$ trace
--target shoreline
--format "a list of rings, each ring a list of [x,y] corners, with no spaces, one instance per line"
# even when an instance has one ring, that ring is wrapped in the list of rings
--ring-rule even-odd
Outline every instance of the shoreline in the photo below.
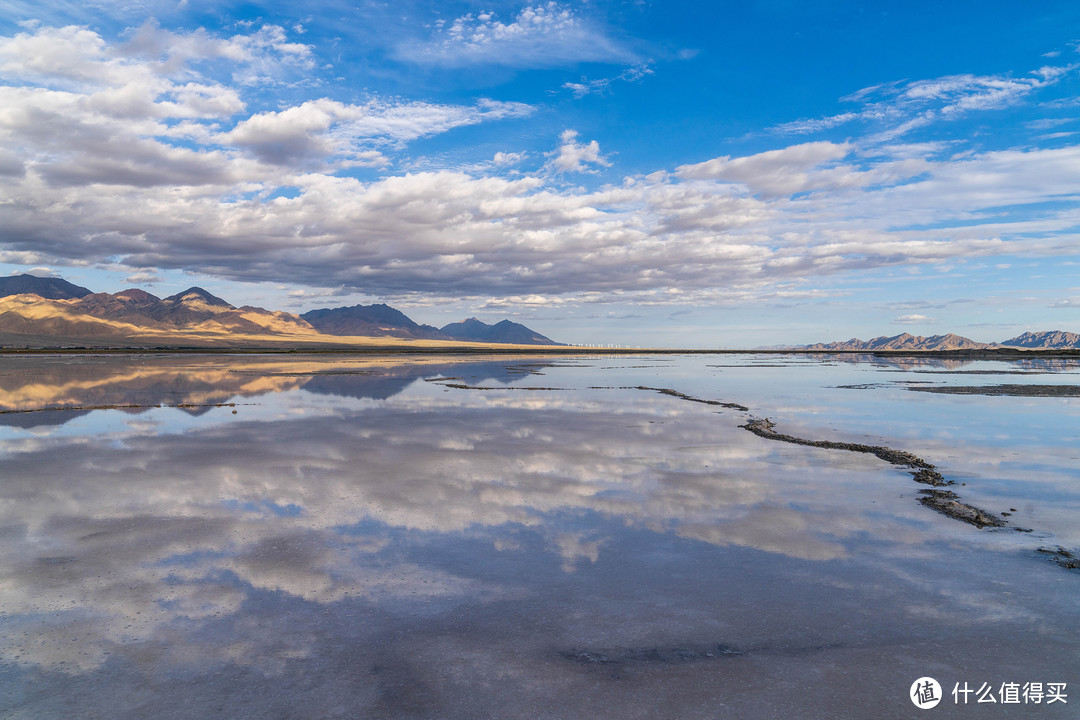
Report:
[[[826,356],[899,358],[910,357],[976,360],[1006,360],[1030,358],[1080,359],[1080,348],[1041,349],[1001,348],[970,350],[800,350],[653,348],[612,348],[581,346],[529,346],[525,345],[483,346],[465,344],[460,347],[421,347],[405,345],[367,346],[348,345],[334,346],[234,346],[212,347],[193,346],[115,347],[0,347],[0,355],[117,355],[218,354],[345,355],[556,355],[577,356],[616,355],[623,356],[646,355],[699,355]]]

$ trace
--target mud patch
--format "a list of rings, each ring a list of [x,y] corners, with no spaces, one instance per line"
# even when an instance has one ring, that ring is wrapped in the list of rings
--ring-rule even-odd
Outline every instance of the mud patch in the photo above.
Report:
[[[999,517],[977,507],[960,502],[958,494],[939,488],[955,485],[955,481],[946,480],[934,465],[911,453],[887,447],[843,442],[810,440],[776,432],[774,422],[767,419],[752,419],[741,427],[763,438],[807,446],[871,454],[896,466],[909,468],[914,481],[934,487],[920,492],[920,503],[950,517],[966,522],[980,528],[1006,526],[1007,522]]]
[[[960,502],[957,493],[948,490],[934,489],[920,490],[919,502],[924,505],[950,517],[967,522],[980,528],[989,527],[1003,527],[1008,524],[999,517],[971,505]]]
[[[1037,548],[1037,552],[1048,555],[1050,560],[1054,562],[1063,568],[1073,570],[1080,569],[1080,557],[1060,546],[1055,548],[1047,547],[1041,547]]]
[[[466,385],[461,383],[443,382],[433,381],[438,384],[448,388],[467,390],[492,391],[504,391],[508,390],[527,391],[565,391],[567,388],[527,386],[508,386],[502,387]]]
[[[667,648],[658,647],[620,648],[600,650],[572,649],[558,652],[560,656],[567,661],[587,665],[623,666],[637,664],[677,664],[742,655],[742,652],[724,644],[705,646],[682,646]]]
[[[1025,397],[1080,397],[1080,385],[1029,385],[1003,384],[987,386],[939,386],[907,387],[911,391],[963,395],[1008,396]]]
[[[595,387],[590,389],[618,389],[623,390],[630,389],[656,392],[688,401],[698,403],[728,408],[748,412],[749,408],[737,403],[709,400],[691,396],[676,390],[668,388],[659,388],[644,386],[634,386],[630,387],[607,388]]]
[[[946,481],[938,471],[934,465],[911,453],[882,446],[875,446],[862,444],[831,441],[810,440],[776,432],[774,422],[766,418],[764,419],[752,419],[741,427],[763,438],[807,446],[871,454],[894,465],[915,469],[912,475],[916,482],[938,486],[955,484],[954,481]]]

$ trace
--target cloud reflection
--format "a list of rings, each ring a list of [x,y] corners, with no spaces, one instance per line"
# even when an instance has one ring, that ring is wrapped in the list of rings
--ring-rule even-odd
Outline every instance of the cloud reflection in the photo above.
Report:
[[[380,609],[503,601],[527,593],[528,581],[500,582],[485,576],[478,557],[459,549],[477,543],[529,568],[547,564],[571,575],[599,562],[630,533],[650,533],[682,542],[748,548],[808,562],[844,562],[870,541],[898,553],[919,551],[932,518],[915,503],[874,504],[911,488],[907,474],[868,457],[768,443],[737,428],[746,416],[651,393],[590,389],[550,392],[475,392],[415,380],[454,374],[495,387],[544,384],[498,362],[399,364],[382,360],[317,361],[154,360],[134,370],[124,361],[50,366],[30,379],[7,373],[0,380],[9,404],[116,402],[124,396],[232,399],[284,392],[298,409],[329,400],[325,412],[218,423],[203,419],[182,433],[153,432],[170,421],[165,409],[148,409],[138,429],[112,434],[107,444],[92,435],[18,438],[0,444],[5,480],[0,487],[0,529],[7,551],[0,558],[0,601],[8,631],[0,649],[5,660],[79,674],[102,666],[117,649],[167,641],[172,653],[256,666],[266,673],[279,672],[291,658],[307,657],[317,639],[303,633],[266,635],[245,625],[268,602],[322,607],[358,601]],[[218,637],[198,636],[195,627],[224,624]]]

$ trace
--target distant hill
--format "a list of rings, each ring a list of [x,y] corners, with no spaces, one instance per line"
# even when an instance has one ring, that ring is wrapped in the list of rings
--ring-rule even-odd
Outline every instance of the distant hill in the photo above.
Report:
[[[785,348],[819,351],[927,351],[945,350],[984,349],[999,347],[1015,347],[1033,349],[1080,349],[1080,335],[1063,331],[1044,331],[1042,332],[1029,332],[999,343],[982,343],[954,334],[937,335],[928,337],[916,336],[906,333],[890,337],[882,336],[865,341],[855,338],[849,340]]]
[[[378,336],[405,337],[447,340],[452,339],[432,326],[418,324],[400,311],[385,304],[359,305],[349,307],[317,309],[302,314],[299,316],[321,332],[334,335],[355,336]]]
[[[449,324],[441,328],[441,332],[454,339],[482,342],[501,343],[554,345],[559,344],[523,325],[506,320],[497,323],[493,325],[489,325],[473,317],[463,321]]]
[[[0,279],[0,345],[25,347],[88,346],[255,346],[270,344],[352,346],[358,341],[338,341],[334,337],[351,336],[374,338],[368,344],[380,344],[379,339],[455,344],[461,341],[510,344],[557,344],[524,326],[506,320],[491,327],[474,319],[467,332],[453,336],[431,326],[418,324],[399,311],[384,304],[313,310],[302,316],[250,306],[238,308],[202,288],[193,287],[163,299],[135,287],[115,293],[96,293],[61,279],[21,275]]]
[[[560,344],[523,325],[505,320],[491,326],[475,318],[447,325],[441,329],[417,323],[400,311],[384,304],[374,304],[328,309],[316,309],[299,316],[321,332],[334,335],[383,336],[507,344],[556,345]]]
[[[7,297],[22,294],[33,294],[46,299],[61,299],[80,298],[90,294],[91,290],[74,284],[60,278],[52,277],[39,277],[27,274],[7,277],[0,277],[0,297]]]
[[[1044,331],[1042,332],[1026,332],[1018,336],[1002,342],[1003,346],[1030,348],[1059,349],[1064,348],[1080,348],[1080,334],[1062,331]]]
[[[860,351],[897,350],[927,351],[934,350],[983,349],[994,346],[990,344],[981,343],[953,334],[939,335],[924,337],[905,333],[891,337],[881,336],[864,342],[856,338],[846,341],[800,346],[799,349],[814,350]]]
[[[221,336],[231,334],[265,335],[286,333],[315,334],[314,328],[294,315],[252,307],[237,308],[200,288],[194,287],[163,300],[141,289],[128,289],[114,294],[88,292],[79,297],[52,299],[28,292],[0,298],[0,333],[11,336],[25,336],[39,342],[44,338],[89,339],[102,341],[138,338],[168,338],[186,334],[193,336]],[[42,287],[47,293],[51,287]]]
[[[185,306],[189,307],[204,306],[211,308],[215,307],[229,309],[236,309],[232,305],[220,298],[199,287],[191,287],[189,289],[163,299],[163,302],[175,306]]]

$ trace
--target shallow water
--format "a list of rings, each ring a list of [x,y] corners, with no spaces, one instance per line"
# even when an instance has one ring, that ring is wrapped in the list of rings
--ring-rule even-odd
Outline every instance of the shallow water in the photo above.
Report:
[[[1077,362],[974,362],[751,355],[643,356],[573,358],[186,356],[41,356],[0,358],[0,715],[6,718],[548,718],[892,718],[918,715],[907,694],[915,678],[933,676],[943,685],[942,717],[1074,717],[1080,698],[1080,571],[1060,568],[1039,547],[1080,548],[1080,398],[930,394],[908,390],[913,385],[1079,384]],[[1007,528],[981,530],[922,506],[910,472],[870,455],[773,442],[739,428],[753,416],[773,419],[778,431],[809,439],[883,445],[909,451],[935,464],[964,502],[1007,517]],[[951,691],[966,682],[972,689],[1009,683],[1065,683],[1066,703],[956,704]],[[660,388],[749,408],[747,412],[659,393]]]

